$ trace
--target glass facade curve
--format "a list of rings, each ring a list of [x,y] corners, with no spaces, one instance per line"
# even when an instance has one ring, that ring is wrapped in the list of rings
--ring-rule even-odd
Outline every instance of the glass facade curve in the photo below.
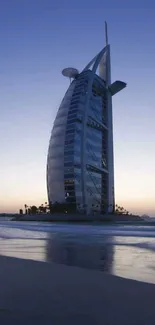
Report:
[[[112,104],[110,88],[110,47],[106,46],[86,67],[71,83],[63,99],[55,119],[51,135],[49,146],[47,162],[47,186],[49,203],[59,202],[60,203],[68,202],[74,205],[76,211],[89,214],[95,213],[111,212],[114,208],[114,184],[113,149],[112,120]],[[100,76],[97,73],[98,66],[101,70]]]

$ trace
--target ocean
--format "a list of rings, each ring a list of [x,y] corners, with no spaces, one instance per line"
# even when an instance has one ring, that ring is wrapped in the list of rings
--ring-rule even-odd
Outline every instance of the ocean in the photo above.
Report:
[[[0,221],[0,254],[7,256],[41,261],[51,263],[65,264],[71,266],[104,272],[123,277],[151,283],[155,283],[155,226],[116,225],[95,225],[52,223],[23,222],[7,221]]]

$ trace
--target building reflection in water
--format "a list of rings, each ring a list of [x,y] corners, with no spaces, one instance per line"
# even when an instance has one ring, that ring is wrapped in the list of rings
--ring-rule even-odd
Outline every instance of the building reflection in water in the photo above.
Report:
[[[101,238],[93,238],[93,236],[89,236],[85,235],[81,236],[76,236],[61,234],[53,235],[51,234],[47,241],[47,253],[46,260],[49,262],[54,262],[60,264],[65,264],[71,266],[77,266],[83,268],[100,270],[105,272],[112,273],[113,261],[114,249],[113,245],[108,243],[112,243],[112,236],[107,236],[101,240]]]

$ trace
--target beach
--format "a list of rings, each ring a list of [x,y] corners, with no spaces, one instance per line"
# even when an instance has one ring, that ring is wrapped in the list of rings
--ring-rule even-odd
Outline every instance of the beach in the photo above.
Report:
[[[44,324],[81,324],[87,324],[122,325],[127,324],[143,325],[155,324],[155,309],[154,305],[155,295],[155,227],[114,225],[108,226],[59,224],[24,222],[8,222],[0,222],[0,324],[4,325],[15,324],[31,324],[35,325]]]
[[[136,325],[155,324],[155,310],[154,306],[155,296],[155,285],[124,279],[94,270],[88,270],[62,265],[5,257],[0,256],[0,324],[32,324],[36,325],[43,324],[76,324],[90,324],[120,325],[129,324]]]

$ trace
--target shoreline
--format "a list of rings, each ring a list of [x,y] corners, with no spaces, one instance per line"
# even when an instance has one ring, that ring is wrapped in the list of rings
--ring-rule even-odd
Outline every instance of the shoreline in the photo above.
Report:
[[[9,215],[5,214],[1,214],[0,219],[4,217],[12,218],[12,221],[33,221],[50,222],[54,222],[77,223],[97,223],[95,222],[102,223],[113,223],[121,222],[128,223],[133,222],[138,224],[139,223],[143,223],[145,220],[141,217],[137,215],[115,214],[105,214],[101,215],[101,214],[88,215],[84,214],[68,213],[69,214],[63,213],[52,213],[54,214],[48,213],[41,213],[43,214],[37,213],[39,214],[15,214]]]
[[[138,216],[133,215],[132,217],[128,215],[109,214],[99,215],[82,215],[73,213],[69,214],[59,213],[53,213],[55,214],[50,214],[22,215],[17,216],[14,220],[25,221],[38,221],[63,222],[70,223],[72,222],[76,224],[77,223],[85,223],[83,222],[92,223],[96,222],[100,223],[104,223],[121,222],[127,222],[125,223],[132,222],[143,222],[143,219]]]
[[[2,256],[0,256],[0,279],[1,283],[0,298],[0,320],[1,324],[27,324],[32,322],[34,325],[45,324],[82,324],[105,324],[109,325],[116,324],[120,325],[129,324],[136,325],[155,324],[155,310],[154,306],[155,294],[155,285],[127,279],[121,278],[94,270],[87,270],[76,267],[72,267],[64,265],[53,264]]]

